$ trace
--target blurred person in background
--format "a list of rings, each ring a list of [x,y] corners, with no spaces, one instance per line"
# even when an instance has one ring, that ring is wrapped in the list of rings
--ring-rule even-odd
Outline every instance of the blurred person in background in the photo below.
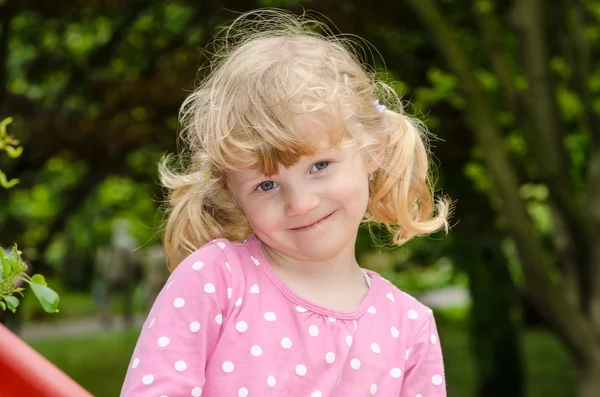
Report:
[[[143,299],[145,308],[150,309],[154,301],[163,287],[170,274],[168,269],[167,258],[163,248],[161,244],[154,244],[147,249],[143,257],[144,289]]]
[[[114,321],[112,310],[112,304],[116,296],[120,295],[123,300],[123,321],[126,327],[133,326],[133,302],[135,286],[140,265],[140,257],[136,250],[139,246],[138,242],[131,233],[129,221],[122,219],[118,219],[113,222],[111,240],[109,245],[99,248],[96,257],[96,270],[100,282],[99,285],[98,298],[100,306],[100,320],[103,326],[107,328],[112,326]]]

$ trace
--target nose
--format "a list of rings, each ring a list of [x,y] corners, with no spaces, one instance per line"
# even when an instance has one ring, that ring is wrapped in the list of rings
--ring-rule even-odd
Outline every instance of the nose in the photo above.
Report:
[[[289,217],[299,216],[303,216],[309,213],[321,203],[317,193],[305,187],[301,188],[289,189],[285,194],[285,215]]]

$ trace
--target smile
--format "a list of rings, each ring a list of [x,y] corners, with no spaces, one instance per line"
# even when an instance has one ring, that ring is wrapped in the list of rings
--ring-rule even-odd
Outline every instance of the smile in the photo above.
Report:
[[[311,229],[317,226],[322,223],[330,217],[335,211],[333,212],[321,219],[311,224],[304,226],[290,229],[290,230],[297,231],[301,231]]]

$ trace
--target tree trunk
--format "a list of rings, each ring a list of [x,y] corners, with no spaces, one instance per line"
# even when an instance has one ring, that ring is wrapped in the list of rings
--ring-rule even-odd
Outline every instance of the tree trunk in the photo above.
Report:
[[[578,397],[596,397],[600,395],[600,346],[593,347],[591,345],[589,351],[589,356],[580,362],[577,369],[578,373],[578,385],[579,393]]]
[[[468,273],[472,303],[469,320],[472,349],[478,366],[477,396],[487,397],[523,396],[523,373],[521,353],[521,330],[520,321],[515,314],[519,311],[516,290],[506,266],[506,260],[498,245],[498,241],[483,242],[479,239],[462,248],[464,262],[459,267]]]

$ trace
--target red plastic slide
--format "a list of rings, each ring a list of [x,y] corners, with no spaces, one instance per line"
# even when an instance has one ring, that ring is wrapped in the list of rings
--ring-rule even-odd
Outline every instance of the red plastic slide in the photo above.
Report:
[[[0,397],[91,397],[92,395],[83,388],[4,326],[0,323]]]

